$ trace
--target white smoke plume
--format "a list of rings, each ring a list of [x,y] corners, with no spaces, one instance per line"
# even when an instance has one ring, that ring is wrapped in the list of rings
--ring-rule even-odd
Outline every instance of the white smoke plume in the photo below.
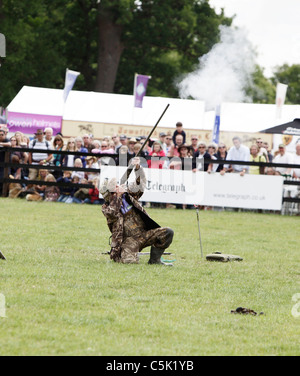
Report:
[[[255,69],[255,52],[250,42],[248,41],[246,32],[241,29],[235,29],[225,26],[220,26],[220,31],[221,35],[220,42],[213,46],[210,52],[199,59],[199,66],[196,71],[188,74],[178,85],[180,97],[185,99],[191,97],[198,100],[202,100],[206,102],[206,110],[212,110],[223,102],[250,102],[245,93],[245,87],[252,83],[251,76]]]

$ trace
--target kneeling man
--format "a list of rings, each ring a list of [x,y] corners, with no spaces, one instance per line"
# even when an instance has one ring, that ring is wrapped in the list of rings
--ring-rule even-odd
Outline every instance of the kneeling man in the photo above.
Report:
[[[149,264],[157,264],[166,265],[161,261],[161,257],[165,250],[171,245],[174,234],[173,230],[169,228],[161,228],[156,222],[152,220],[138,201],[143,195],[146,185],[146,179],[144,171],[140,164],[139,158],[135,158],[130,162],[133,164],[136,177],[135,182],[127,185],[118,186],[116,178],[108,180],[107,178],[100,187],[100,191],[106,203],[102,206],[102,211],[107,220],[108,226],[112,234],[111,249],[110,256],[115,262],[128,263],[139,263],[138,253],[145,248],[151,246],[150,257]]]

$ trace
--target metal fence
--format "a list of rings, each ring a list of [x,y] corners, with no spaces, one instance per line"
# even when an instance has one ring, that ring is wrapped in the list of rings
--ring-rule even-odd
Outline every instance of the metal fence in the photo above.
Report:
[[[18,179],[9,179],[9,169],[14,168],[43,170],[56,171],[78,171],[96,173],[100,173],[99,169],[67,167],[65,166],[58,167],[50,164],[44,165],[31,164],[11,163],[11,154],[15,152],[40,153],[47,154],[70,155],[81,157],[86,157],[91,156],[99,158],[103,158],[108,157],[115,161],[115,164],[118,165],[120,160],[120,154],[104,154],[88,153],[69,151],[65,151],[23,148],[0,147],[0,153],[4,153],[4,162],[0,162],[0,169],[3,169],[3,178],[0,178],[0,184],[3,183],[2,197],[7,197],[8,193],[8,188],[10,183],[18,183],[24,185],[38,185],[42,182],[38,180]],[[274,168],[278,167],[296,169],[300,169],[300,165],[290,164],[284,164],[260,162],[253,162],[221,160],[201,160],[197,158],[192,158],[194,163],[206,165],[212,164],[231,165],[256,166],[263,168],[270,167]],[[78,187],[79,184],[58,182],[43,182],[43,185],[47,186],[68,187]],[[287,196],[289,195],[284,194],[283,203],[296,204],[300,204],[300,198]],[[300,186],[300,180],[294,180],[286,176],[284,183],[285,186]],[[128,162],[132,156],[125,155],[121,162],[123,166],[128,164]],[[80,184],[80,188],[93,188],[93,185],[89,184]],[[150,157],[145,157],[146,161],[152,158]],[[161,157],[165,160],[166,158],[173,159],[170,157]],[[183,159],[176,156],[177,159]],[[157,161],[159,159],[155,157]]]

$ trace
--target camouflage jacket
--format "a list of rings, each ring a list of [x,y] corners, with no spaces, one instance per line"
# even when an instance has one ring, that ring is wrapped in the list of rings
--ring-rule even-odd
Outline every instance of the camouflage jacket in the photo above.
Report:
[[[111,246],[111,258],[117,261],[120,259],[121,251],[124,238],[124,216],[121,211],[122,201],[122,197],[118,197],[116,194],[112,194],[109,203],[102,205],[102,211],[107,220],[108,226],[112,235]],[[135,169],[136,178],[135,182],[129,184],[127,188],[127,192],[125,193],[127,202],[133,205],[132,210],[135,210],[141,217],[145,225],[146,230],[156,229],[154,228],[161,228],[156,222],[151,219],[145,210],[138,201],[143,195],[146,185],[146,181],[145,172],[141,166],[137,172]]]

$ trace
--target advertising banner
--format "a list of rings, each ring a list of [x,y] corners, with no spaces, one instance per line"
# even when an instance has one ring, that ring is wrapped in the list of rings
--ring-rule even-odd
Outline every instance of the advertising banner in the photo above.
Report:
[[[277,211],[281,210],[282,206],[283,188],[284,178],[280,176],[248,175],[242,177],[238,174],[226,174],[222,176],[219,174],[204,174],[205,186],[203,205],[209,206],[226,207],[250,209],[277,210]]]
[[[173,203],[176,204],[200,204],[203,198],[204,186],[204,181],[200,173],[193,173],[189,171],[173,170],[161,169],[145,169],[145,172],[147,180],[146,190],[141,200],[148,202]],[[118,182],[119,182],[126,171],[126,167],[115,167],[109,166],[107,167],[102,167],[101,172],[101,180],[100,184],[107,178],[111,178],[116,177]],[[129,179],[129,183],[135,181],[135,173],[132,172]]]
[[[145,169],[147,180],[146,190],[141,200],[145,202],[152,202],[209,206],[239,208],[252,209],[277,210],[281,210],[282,206],[283,186],[284,179],[280,176],[247,175],[242,177],[238,174],[226,174],[224,177],[219,174],[209,174],[205,172],[197,172],[177,170],[159,169]],[[103,167],[101,171],[101,183],[106,178],[116,177],[119,182],[127,169],[124,167],[110,167]],[[135,178],[135,174],[132,173],[129,180],[131,183]]]
[[[31,114],[25,114],[21,113],[9,112],[8,117],[7,123],[9,130],[9,132],[13,133],[19,131],[25,134],[33,134],[39,129],[43,129],[48,127],[53,129],[53,134],[55,135],[61,131],[62,120],[62,116],[54,116]]]

